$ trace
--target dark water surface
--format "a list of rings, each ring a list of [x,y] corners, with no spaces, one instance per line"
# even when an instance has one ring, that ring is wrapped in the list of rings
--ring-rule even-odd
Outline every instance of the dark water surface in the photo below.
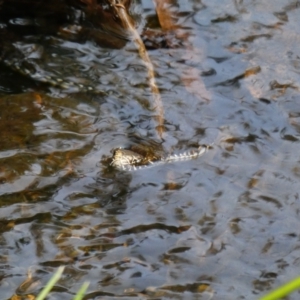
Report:
[[[0,30],[5,33],[5,56],[0,67],[0,279],[1,299],[28,299],[25,295],[37,294],[60,264],[66,266],[63,277],[55,287],[48,299],[70,299],[85,280],[91,282],[85,299],[257,299],[271,289],[299,275],[300,255],[299,151],[300,127],[300,2],[292,0],[265,1],[173,1],[169,8],[177,28],[167,33],[170,45],[154,47],[149,53],[155,68],[163,103],[165,131],[162,144],[156,134],[156,111],[150,108],[152,99],[145,69],[132,42],[116,42],[108,48],[91,35],[79,41],[63,35],[46,17],[39,19],[27,15],[1,17]],[[214,145],[205,155],[195,160],[165,164],[132,172],[122,172],[109,167],[106,159],[114,148],[140,143],[161,145],[166,152],[182,152],[203,143]],[[154,5],[150,0],[132,3],[130,10],[140,31],[145,27],[161,32]],[[61,88],[60,80],[48,84],[53,78],[75,83]],[[300,299],[297,291],[288,299]],[[34,70],[24,77],[25,68]],[[16,73],[17,66],[24,70]]]

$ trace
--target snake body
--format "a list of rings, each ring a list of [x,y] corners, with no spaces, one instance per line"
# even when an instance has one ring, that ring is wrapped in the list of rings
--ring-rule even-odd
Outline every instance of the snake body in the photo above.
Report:
[[[129,171],[140,169],[151,166],[163,163],[169,163],[178,161],[187,160],[193,159],[203,155],[209,147],[202,145],[196,150],[192,150],[184,153],[167,155],[160,157],[156,159],[150,159],[143,155],[131,150],[125,149],[120,148],[115,150],[113,156],[111,164],[114,167],[118,169]]]

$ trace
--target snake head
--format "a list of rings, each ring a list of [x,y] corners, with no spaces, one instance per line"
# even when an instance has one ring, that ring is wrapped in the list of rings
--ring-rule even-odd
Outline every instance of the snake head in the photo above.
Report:
[[[112,160],[111,165],[115,167],[121,167],[121,168],[125,166],[132,166],[136,165],[140,163],[144,160],[144,157],[141,155],[133,151],[125,149],[119,148],[114,151]]]

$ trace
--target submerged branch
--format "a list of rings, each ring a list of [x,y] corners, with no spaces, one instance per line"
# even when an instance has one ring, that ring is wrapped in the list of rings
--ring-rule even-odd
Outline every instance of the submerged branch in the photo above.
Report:
[[[123,4],[113,1],[115,3],[111,3],[112,7],[115,9],[116,13],[119,18],[121,22],[123,27],[129,32],[138,50],[139,54],[145,65],[147,69],[148,81],[153,96],[154,102],[154,108],[157,112],[158,117],[158,121],[157,132],[160,138],[162,138],[163,131],[164,115],[164,111],[160,94],[159,90],[156,83],[154,67],[149,56],[144,44],[131,19],[128,13],[126,8]]]

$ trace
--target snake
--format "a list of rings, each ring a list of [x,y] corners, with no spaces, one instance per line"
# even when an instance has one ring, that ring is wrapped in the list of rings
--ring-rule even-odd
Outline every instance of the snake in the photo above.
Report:
[[[210,146],[204,145],[200,145],[197,149],[177,154],[160,155],[156,155],[151,157],[143,153],[139,153],[135,151],[129,149],[119,148],[114,150],[112,160],[110,165],[118,169],[126,171],[130,171],[142,169],[146,167],[155,166],[159,164],[175,162],[185,160],[189,160],[197,158],[203,155]]]

